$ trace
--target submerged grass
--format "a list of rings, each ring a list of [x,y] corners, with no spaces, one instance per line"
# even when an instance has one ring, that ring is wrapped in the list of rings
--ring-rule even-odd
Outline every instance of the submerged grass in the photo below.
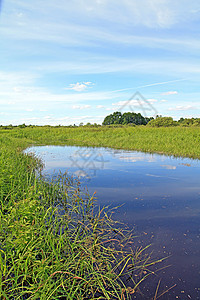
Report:
[[[41,164],[36,157],[22,153],[23,149],[32,144],[65,144],[103,146],[148,151],[164,152],[169,154],[196,157],[200,156],[199,144],[200,130],[191,128],[146,128],[142,127],[134,128],[53,128],[45,127],[43,128],[30,128],[7,130],[0,130],[0,144],[1,148],[0,157],[0,299],[124,299],[131,299],[139,290],[140,283],[144,281],[152,272],[152,268],[156,262],[151,259],[148,248],[138,249],[133,246],[133,238],[130,232],[123,229],[113,220],[107,209],[97,209],[95,205],[95,199],[86,193],[82,193],[78,182],[64,174],[51,180],[38,176]]]

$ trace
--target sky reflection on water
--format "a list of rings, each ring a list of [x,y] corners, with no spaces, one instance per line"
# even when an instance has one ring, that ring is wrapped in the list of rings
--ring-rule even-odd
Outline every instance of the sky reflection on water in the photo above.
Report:
[[[92,194],[96,190],[99,204],[114,207],[122,205],[116,212],[114,217],[134,228],[139,237],[137,242],[142,245],[151,243],[156,257],[170,255],[167,263],[173,266],[166,269],[160,274],[162,278],[161,287],[165,289],[175,284],[177,285],[168,294],[158,299],[200,299],[200,175],[200,161],[184,158],[175,158],[162,155],[130,151],[99,148],[91,148],[68,146],[41,146],[28,149],[38,155],[45,163],[44,173],[53,174],[59,171],[80,176],[81,182],[86,185]],[[146,283],[143,288],[150,293],[151,287]]]

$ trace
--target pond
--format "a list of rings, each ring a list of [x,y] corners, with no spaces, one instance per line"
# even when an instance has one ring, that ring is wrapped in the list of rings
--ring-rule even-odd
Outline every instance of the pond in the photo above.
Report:
[[[130,151],[101,148],[92,148],[69,146],[41,146],[28,148],[26,152],[33,152],[43,160],[45,164],[44,173],[50,175],[60,172],[67,172],[79,177],[83,185],[88,187],[89,192],[93,194],[96,190],[99,206],[109,205],[113,207],[120,206],[116,211],[114,218],[123,222],[133,229],[137,236],[137,244],[144,246],[152,243],[151,249],[157,258],[169,256],[165,264],[169,266],[161,271],[158,277],[154,276],[155,284],[147,280],[143,287],[147,299],[150,292],[156,285],[161,277],[160,290],[166,290],[176,284],[171,290],[159,299],[200,299],[200,161],[184,158],[177,158],[161,155]]]

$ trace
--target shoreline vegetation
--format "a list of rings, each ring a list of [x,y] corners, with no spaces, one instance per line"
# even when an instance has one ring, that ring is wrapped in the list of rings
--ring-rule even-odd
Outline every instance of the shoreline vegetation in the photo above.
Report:
[[[49,181],[41,175],[36,175],[42,168],[42,163],[33,155],[23,153],[24,148],[34,145],[68,145],[116,148],[195,158],[200,158],[200,128],[175,126],[171,127],[160,127],[120,125],[104,126],[93,125],[74,127],[54,126],[20,126],[0,127],[0,200],[0,299],[118,299],[132,299],[133,295],[141,293],[140,286],[155,270],[155,264],[162,262],[162,258],[156,261],[152,259],[148,246],[141,249],[134,246],[134,240],[130,232],[112,219],[112,212],[104,208],[98,210],[95,204],[95,195],[91,196],[86,193],[82,193],[78,182],[64,174]],[[156,296],[152,294],[151,299],[161,298],[161,294],[155,286]]]
[[[25,124],[17,127],[0,127],[0,141],[2,144],[4,139],[10,139],[22,142],[22,149],[32,145],[63,145],[97,147],[105,147],[119,149],[138,151],[161,154],[180,157],[186,157],[196,159],[200,159],[200,126],[191,126],[187,127],[183,126],[158,127],[144,126],[143,125],[135,126],[133,124],[127,125],[113,125],[103,126],[99,125],[71,126],[31,126],[33,125],[26,126]]]

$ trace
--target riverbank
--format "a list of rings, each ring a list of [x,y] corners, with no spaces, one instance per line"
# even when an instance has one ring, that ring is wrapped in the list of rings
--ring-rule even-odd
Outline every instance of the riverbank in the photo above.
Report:
[[[6,299],[131,299],[133,293],[139,292],[139,286],[151,273],[151,267],[156,263],[149,254],[149,249],[132,247],[134,241],[129,230],[123,229],[111,218],[112,213],[104,209],[98,210],[95,206],[95,197],[81,192],[79,183],[65,174],[48,181],[43,177],[38,175],[42,166],[41,162],[34,156],[25,154],[21,151],[31,144],[46,143],[52,143],[54,138],[58,143],[58,138],[66,137],[66,132],[59,137],[57,129],[29,128],[25,129],[4,130],[0,131],[0,144],[1,148],[0,157],[0,251],[0,298]],[[132,278],[127,282],[128,277]]]
[[[0,294],[3,299],[121,299],[131,299],[132,295],[138,291],[139,284],[151,274],[151,267],[154,263],[144,249],[130,248],[129,241],[133,242],[129,231],[123,231],[111,218],[107,211],[94,212],[95,197],[80,192],[79,183],[64,175],[49,182],[45,178],[36,176],[42,166],[36,157],[23,154],[22,150],[31,145],[50,144],[108,147],[163,153],[171,155],[199,158],[200,154],[199,144],[200,132],[199,128],[161,128],[127,127],[119,128],[103,127],[92,128],[86,127],[69,128],[61,127],[39,127],[15,128],[11,130],[0,130],[0,145],[1,149],[0,158],[0,193],[1,197],[0,232],[1,243],[0,268],[1,272],[0,281]],[[127,276],[131,274],[132,282],[125,285]]]

